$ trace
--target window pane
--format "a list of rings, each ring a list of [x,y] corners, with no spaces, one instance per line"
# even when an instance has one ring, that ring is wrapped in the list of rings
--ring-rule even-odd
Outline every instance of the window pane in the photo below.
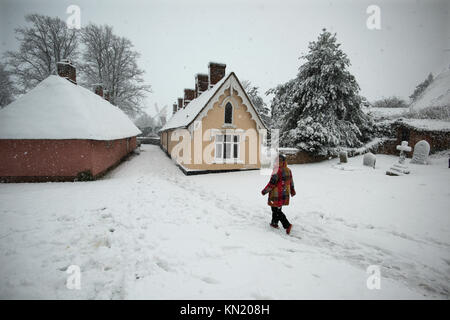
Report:
[[[234,142],[239,142],[239,135],[235,135],[234,138]]]
[[[226,159],[230,159],[231,157],[232,147],[231,149],[231,144],[227,143],[225,143],[224,146],[225,150],[224,151],[224,156],[225,154],[224,158]]]
[[[238,146],[240,146],[236,143],[234,144],[233,145],[234,153],[233,158],[237,159],[238,157]]]
[[[232,141],[231,138],[232,140],[232,135],[225,135],[225,141],[227,142],[231,142]]]
[[[223,142],[223,137],[225,136],[221,135],[216,135],[216,142]]]
[[[232,123],[232,105],[228,102],[225,107],[225,123],[230,124]]]
[[[222,144],[216,143],[215,148],[215,156],[216,158],[221,159],[222,157]]]

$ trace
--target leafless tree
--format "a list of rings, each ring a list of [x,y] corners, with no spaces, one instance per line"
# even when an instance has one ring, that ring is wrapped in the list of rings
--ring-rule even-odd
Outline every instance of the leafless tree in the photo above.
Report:
[[[6,69],[4,64],[0,62],[0,108],[2,108],[12,102],[14,98],[15,92],[16,94],[16,89],[13,83],[10,78],[10,74]]]
[[[269,109],[261,96],[260,97],[259,88],[257,87],[252,85],[252,83],[248,80],[243,80],[242,85],[248,96],[255,107],[261,118],[267,126],[269,126],[271,122],[270,113],[270,107]]]
[[[143,78],[144,71],[138,67],[137,60],[140,54],[134,50],[133,45],[130,40],[124,37],[120,37],[114,34],[111,26],[106,25],[100,26],[94,24],[90,24],[82,29],[82,42],[84,46],[83,55],[83,63],[81,67],[84,80],[86,85],[91,86],[98,83],[102,83],[104,87],[109,93],[111,103],[119,107],[128,114],[133,117],[139,113],[141,109],[141,101],[150,90],[150,86],[145,84]]]
[[[50,75],[55,73],[57,62],[63,59],[67,59],[76,60],[78,52],[79,32],[75,29],[69,29],[64,21],[59,18],[55,17],[54,18],[37,14],[26,15],[25,20],[29,25],[24,27],[20,27],[15,30],[16,38],[19,42],[19,49],[16,51],[9,51],[5,54],[8,66],[21,91],[25,92]]]

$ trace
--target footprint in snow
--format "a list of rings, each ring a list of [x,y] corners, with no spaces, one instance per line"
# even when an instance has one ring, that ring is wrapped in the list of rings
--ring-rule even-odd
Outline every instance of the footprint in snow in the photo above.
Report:
[[[241,249],[244,247],[240,246],[222,246],[221,248],[224,250],[230,250]]]
[[[161,261],[157,261],[156,264],[157,266],[167,272],[171,272],[172,271],[169,265],[166,261],[160,260]]]
[[[217,280],[213,278],[209,277],[203,277],[199,279],[206,283],[211,284],[217,284],[221,283]]]
[[[251,296],[257,300],[273,300],[273,298],[269,296],[267,296],[257,293],[252,293]]]

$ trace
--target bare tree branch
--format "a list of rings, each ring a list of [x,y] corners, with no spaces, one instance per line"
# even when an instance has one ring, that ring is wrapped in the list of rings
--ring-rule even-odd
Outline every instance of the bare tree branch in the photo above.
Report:
[[[141,103],[148,92],[151,92],[150,86],[145,84],[143,78],[144,71],[138,67],[137,60],[139,57],[139,53],[133,50],[133,46],[130,40],[126,38],[117,36],[113,34],[112,27],[107,25],[101,26],[90,24],[82,30],[82,42],[84,46],[83,59],[83,63],[81,67],[86,85],[91,86],[97,83],[102,83],[105,89],[109,91],[110,97],[110,102],[120,108],[128,114],[134,116],[141,112]]]
[[[25,17],[26,22],[32,25],[28,27],[21,27],[16,29],[16,38],[20,44],[18,51],[8,51],[5,55],[10,72],[15,79],[20,88],[21,92],[26,92],[50,75],[55,73],[57,62],[63,59],[68,59],[75,60],[78,55],[79,31],[67,28],[66,23],[58,18],[54,18],[37,14],[32,14]]]

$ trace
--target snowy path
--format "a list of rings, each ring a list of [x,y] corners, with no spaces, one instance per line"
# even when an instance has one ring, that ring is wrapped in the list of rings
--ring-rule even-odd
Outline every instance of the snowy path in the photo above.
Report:
[[[318,164],[291,166],[298,194],[284,211],[294,225],[293,234],[287,237],[282,230],[269,229],[270,211],[259,192],[269,179],[255,171],[185,177],[157,147],[144,145],[142,154],[132,158],[100,181],[84,183],[0,184],[0,298],[77,298],[100,299],[144,298],[155,299],[215,299],[390,298],[449,298],[450,250],[448,206],[450,208],[449,173],[445,166],[446,158],[437,158],[431,166],[414,166],[412,176],[398,178],[388,177],[382,173],[396,158],[378,155],[377,170],[361,167],[361,157],[352,158],[345,168],[335,165],[336,160]],[[82,290],[68,290],[65,286],[67,266],[80,265],[82,272]],[[366,286],[366,267],[374,264],[381,267],[381,290],[368,290]]]

